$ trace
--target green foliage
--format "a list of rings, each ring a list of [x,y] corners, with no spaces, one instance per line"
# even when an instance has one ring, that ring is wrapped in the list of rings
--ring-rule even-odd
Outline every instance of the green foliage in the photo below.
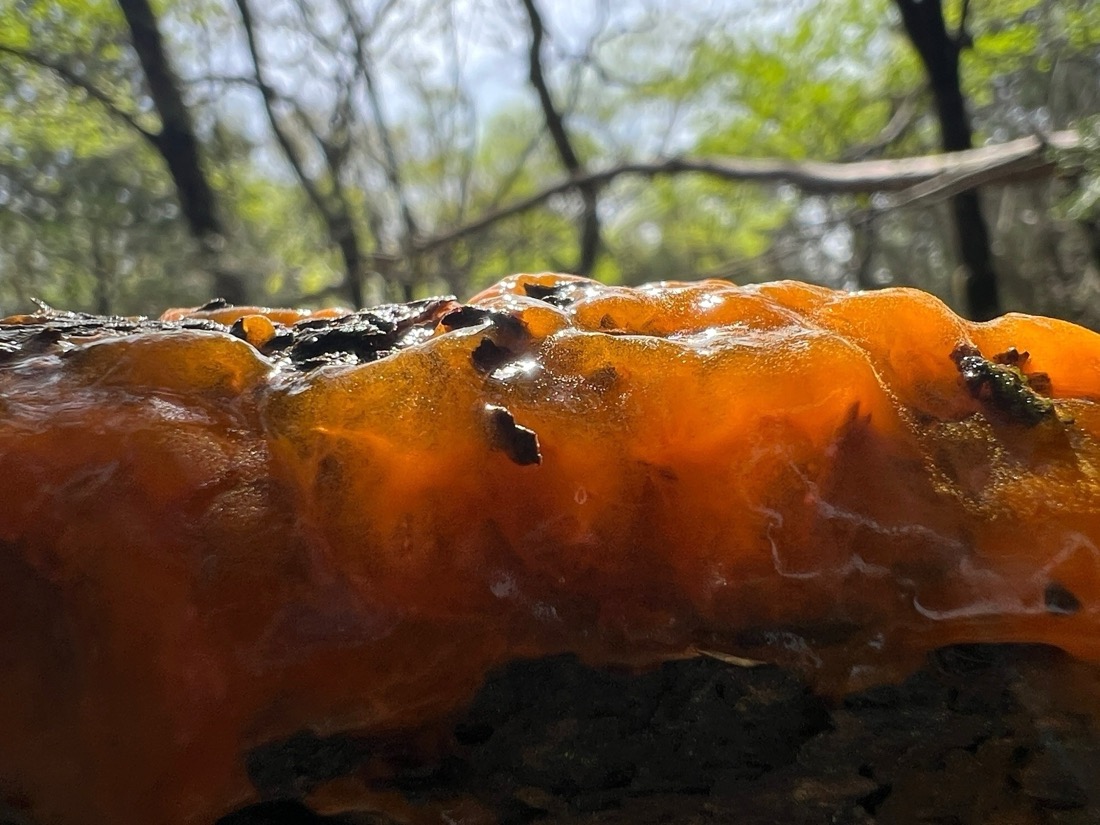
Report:
[[[992,0],[971,5],[967,29],[974,45],[962,53],[964,89],[984,130],[1008,129],[1010,135],[1023,134],[1046,128],[1065,128],[1077,118],[1096,110],[1097,99],[1072,99],[1095,88],[1096,60],[1100,55],[1100,5],[1090,0],[1062,0],[1035,4],[1034,0]],[[958,26],[957,13],[953,25]],[[1079,73],[1084,81],[1078,84]]]
[[[873,139],[891,117],[891,104],[921,84],[921,74],[914,58],[882,24],[887,16],[887,0],[852,0],[848,2],[811,5],[776,31],[779,24],[713,32],[696,50],[680,85],[683,92],[694,87],[713,98],[713,104],[699,117],[697,153],[707,155],[775,156],[795,159],[839,159],[848,148]]]
[[[178,206],[155,153],[136,132],[102,102],[91,99],[87,92],[63,79],[63,71],[93,86],[120,112],[126,112],[146,128],[156,128],[156,120],[141,111],[141,95],[118,8],[111,2],[8,2],[0,32],[0,91],[5,116],[0,121],[0,187],[5,202],[0,212],[0,312],[28,308],[32,297],[60,306],[105,309],[135,309],[186,295],[191,273],[176,275],[181,261],[187,260],[188,243],[178,228]],[[40,61],[27,60],[4,49],[32,52]]]
[[[686,279],[717,270],[737,259],[755,257],[765,252],[770,244],[771,236],[787,219],[789,207],[758,187],[730,185],[698,178],[633,182],[621,186],[621,199],[630,204],[609,230],[609,237],[617,252],[624,278],[633,283],[670,278]]]
[[[1068,218],[1075,221],[1095,223],[1100,227],[1100,114],[1079,122],[1077,126],[1081,139],[1079,147],[1070,151],[1055,152],[1055,159],[1059,166],[1072,171],[1077,177],[1075,191],[1061,203],[1061,212]]]
[[[541,131],[538,113],[526,107],[503,111],[490,120],[476,156],[469,163],[467,191],[464,203],[457,192],[439,187],[437,173],[445,168],[458,168],[467,161],[460,151],[435,155],[412,167],[412,182],[429,189],[434,199],[425,210],[431,225],[442,227],[461,224],[464,220],[538,192],[546,182],[559,180],[563,175],[549,140]],[[520,271],[564,270],[574,265],[578,256],[575,223],[581,208],[579,196],[563,196],[548,203],[548,208],[490,226],[486,231],[464,241],[455,250],[451,261],[469,274],[457,284],[472,292],[507,274]]]
[[[32,297],[57,305],[87,307],[102,310],[136,310],[158,301],[187,299],[190,276],[185,267],[188,243],[180,230],[175,199],[159,173],[138,162],[144,153],[131,146],[87,157],[67,155],[62,151],[32,153],[21,147],[21,162],[6,168],[5,182],[9,203],[0,212],[0,269],[9,275],[0,282],[0,307],[6,310],[26,309]],[[35,177],[18,173],[36,169]]]
[[[851,148],[873,141],[892,117],[898,104],[922,85],[917,60],[884,23],[888,18],[889,0],[852,0],[841,3],[813,3],[793,6],[778,15],[765,5],[758,16],[746,15],[737,26],[713,28],[692,48],[685,71],[664,74],[641,86],[632,104],[659,96],[670,101],[695,101],[687,129],[696,136],[689,151],[699,156],[778,157],[793,160],[842,159]],[[636,281],[662,277],[662,273],[704,273],[725,270],[733,262],[755,258],[767,252],[777,232],[790,222],[799,199],[782,187],[729,184],[692,178],[634,185],[630,204],[612,229],[627,280]],[[924,149],[920,131],[913,130],[886,148],[885,155]]]
[[[765,0],[737,12],[691,4],[670,11],[640,6],[582,42],[547,9],[547,76],[577,152],[590,170],[677,153],[699,156],[779,157],[795,161],[907,156],[936,150],[939,134],[922,67],[901,28],[892,0]],[[0,312],[28,309],[31,297],[73,308],[150,311],[168,303],[197,303],[211,296],[211,263],[188,236],[163,160],[132,125],[153,133],[160,128],[121,15],[113,0],[0,0]],[[372,33],[368,63],[381,94],[401,185],[422,237],[431,237],[543,190],[566,176],[524,72],[500,73],[512,91],[490,105],[478,98],[486,77],[468,69],[475,53],[522,67],[527,36],[522,10],[436,0],[353,3]],[[870,198],[807,198],[787,186],[725,183],[693,176],[619,179],[599,196],[603,249],[595,274],[603,280],[627,282],[737,271],[749,280],[782,274],[841,283],[913,283],[950,292],[950,240],[942,214],[927,209],[890,213],[868,232],[849,217],[872,206]],[[227,237],[216,264],[236,274],[259,303],[328,302],[346,278],[332,231],[290,170],[266,123],[255,88],[235,77],[189,82],[188,77],[248,74],[238,16],[221,0],[157,0],[156,10],[196,124]],[[355,71],[353,44],[338,3],[318,0],[305,5],[256,3],[261,44],[277,88],[277,108],[325,198],[340,186],[363,254],[405,255],[408,240],[379,131]],[[970,5],[962,73],[980,141],[1065,127],[1100,109],[1100,4],[1086,0],[990,0]],[[439,289],[467,294],[511,271],[570,268],[577,262],[582,198],[571,192],[398,266],[398,277],[369,276],[376,299],[404,295],[398,280],[416,278],[413,293]],[[1100,190],[1094,142],[1088,155],[1071,160],[1084,174],[1064,214],[1078,221],[1095,221]],[[324,155],[347,138],[336,182]],[[950,29],[959,27],[962,0],[944,0]],[[344,82],[359,82],[342,116],[336,106]],[[886,124],[911,110],[898,133],[883,140]]]
[[[131,310],[188,296],[193,274],[186,266],[190,246],[178,226],[178,206],[155,152],[111,107],[132,117],[145,128],[156,129],[156,119],[147,113],[121,16],[115,3],[98,0],[56,0],[48,3],[5,0],[0,29],[0,91],[4,114],[0,123],[0,189],[6,202],[0,213],[0,311],[26,310],[32,297],[60,306]],[[78,83],[87,83],[104,96],[105,101],[94,100]],[[21,58],[18,52],[30,52],[36,59]]]

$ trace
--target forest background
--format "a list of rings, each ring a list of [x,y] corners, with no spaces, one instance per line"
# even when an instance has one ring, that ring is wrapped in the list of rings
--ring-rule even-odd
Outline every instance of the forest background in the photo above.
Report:
[[[0,315],[31,309],[35,299],[63,309],[143,314],[223,296],[233,302],[287,305],[361,305],[449,292],[463,297],[513,271],[580,272],[613,283],[721,277],[743,284],[789,277],[851,290],[910,285],[933,292],[970,318],[1017,310],[1060,316],[1100,329],[1100,7],[1094,0],[588,0],[0,0]]]

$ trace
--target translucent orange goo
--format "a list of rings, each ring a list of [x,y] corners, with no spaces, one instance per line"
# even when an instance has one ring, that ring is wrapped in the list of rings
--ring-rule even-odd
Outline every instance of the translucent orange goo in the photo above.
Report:
[[[387,348],[368,352],[373,332],[332,333],[347,352],[325,350],[326,326],[351,317],[222,307],[113,330],[36,314],[0,324],[0,397],[0,795],[46,824],[205,823],[254,798],[243,759],[250,747],[303,730],[389,737],[444,722],[471,697],[490,669],[511,659],[573,651],[591,663],[639,666],[704,650],[795,666],[821,690],[838,692],[905,675],[933,648],[960,642],[1040,641],[1100,663],[1100,336],[1066,323],[1014,314],[986,324],[966,323],[929,295],[905,289],[849,295],[791,282],[741,288],[716,281],[626,289],[553,274],[507,278],[463,307],[439,301],[403,328],[376,322]],[[960,344],[977,351],[970,381],[950,355]],[[288,356],[290,338],[322,355]]]

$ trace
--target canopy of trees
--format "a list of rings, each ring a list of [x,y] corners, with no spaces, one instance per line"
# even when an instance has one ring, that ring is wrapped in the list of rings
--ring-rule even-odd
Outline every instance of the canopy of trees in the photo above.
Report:
[[[1057,315],[1100,328],[1100,5],[1091,0],[768,0],[764,2],[491,0],[0,0],[0,314],[25,310],[37,299],[66,308],[135,314],[214,297],[270,304],[358,304],[444,292],[463,296],[511,271],[562,270],[615,282],[722,277],[742,283],[791,277],[850,289],[906,284],[935,292],[965,314],[980,318],[1013,309]]]

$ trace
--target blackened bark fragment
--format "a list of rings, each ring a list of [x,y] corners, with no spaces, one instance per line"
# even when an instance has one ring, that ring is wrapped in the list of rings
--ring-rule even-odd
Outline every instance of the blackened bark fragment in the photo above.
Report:
[[[473,327],[490,322],[490,311],[474,306],[464,305],[448,313],[441,318],[440,324],[450,330]]]
[[[359,318],[352,322],[314,332],[299,340],[289,353],[294,362],[306,362],[323,356],[345,354],[354,356],[360,361],[368,362],[376,359],[391,348],[395,342],[395,336],[392,330],[387,331],[376,325],[369,319]]]
[[[228,332],[228,327],[217,322],[207,319],[199,319],[189,318],[181,320],[177,323],[167,323],[162,326],[161,322],[151,322],[156,326],[153,328],[176,328],[214,332]],[[132,328],[128,331],[135,332],[141,332],[148,331],[149,328],[143,324],[142,327]]]
[[[450,330],[464,328],[485,327],[487,333],[491,329],[494,337],[483,336],[471,354],[471,362],[475,370],[486,375],[516,359],[530,344],[530,336],[522,320],[510,313],[488,311],[474,306],[464,306],[459,309],[446,313],[440,320],[440,325]]]
[[[547,286],[531,283],[524,283],[523,288],[526,296],[539,300],[545,301],[549,298],[555,296],[557,291],[557,287],[551,286]]]
[[[527,333],[524,323],[509,312],[495,312],[491,310],[465,305],[449,312],[440,319],[441,325],[450,329],[466,329],[479,326],[483,323],[488,323],[505,334],[510,335],[523,335]]]
[[[1030,353],[1026,351],[1021,352],[1015,347],[1011,347],[1007,350],[994,355],[991,360],[998,364],[1010,367],[1014,367],[1024,374],[1031,389],[1045,396],[1050,396],[1053,391],[1052,383],[1048,374],[1043,372],[1024,372],[1025,366],[1030,358]]]
[[[523,466],[540,464],[542,459],[536,433],[532,430],[517,424],[512,414],[506,408],[495,405],[487,405],[486,410],[490,440],[494,448],[503,451],[514,463]]]
[[[284,351],[294,344],[295,338],[294,334],[289,331],[285,330],[276,334],[273,338],[268,341],[263,350],[265,355],[270,355],[277,354]]]
[[[565,293],[574,291],[574,285],[571,283],[559,284],[555,286],[547,286],[531,283],[524,283],[523,288],[526,296],[536,299],[557,307],[565,307],[573,303],[573,298]]]
[[[62,339],[62,333],[58,328],[48,327],[47,328],[28,331],[22,334],[17,330],[8,330],[0,329],[0,364],[21,356],[42,354],[50,351]]]
[[[0,324],[0,363],[31,355],[36,355],[54,351],[58,344],[71,337],[88,338],[98,336],[111,337],[130,334],[143,329],[181,328],[181,324],[170,324],[142,319],[122,318],[110,316],[98,316],[82,313],[65,313],[49,310],[36,314],[34,323]]]
[[[62,335],[61,331],[55,328],[48,328],[36,332],[28,338],[24,346],[24,352],[31,354],[40,354],[51,350],[61,339]]]
[[[489,373],[512,360],[516,355],[510,350],[500,346],[487,337],[483,337],[471,354],[471,362],[477,371],[483,373]]]
[[[329,363],[370,363],[417,341],[409,334],[419,329],[428,335],[455,300],[450,295],[401,304],[387,304],[334,319],[311,319],[299,323],[290,329],[294,339],[282,351],[300,368],[309,369]]]
[[[308,319],[287,328],[277,328],[277,334],[261,343],[260,351],[277,359],[287,359],[296,369],[307,370],[334,363],[353,364],[371,362],[430,337],[440,317],[455,305],[454,297],[447,296],[399,304],[388,304],[336,318]],[[0,324],[0,364],[23,356],[37,354],[69,338],[92,339],[170,330],[188,329],[227,333],[249,340],[243,322],[229,326],[204,318],[186,317],[178,321],[93,315],[85,313],[59,312],[47,308],[21,323]],[[203,310],[222,309],[227,306],[219,299],[203,305]],[[514,325],[520,322],[505,315]]]
[[[347,735],[321,737],[309,731],[302,731],[286,739],[264,744],[249,751],[245,758],[245,767],[250,780],[264,799],[293,798],[301,796],[320,783],[349,773],[370,755],[370,748],[366,742]]]
[[[244,319],[242,318],[234,322],[230,328],[230,334],[242,340],[248,341],[248,335],[244,323]]]
[[[518,338],[525,337],[527,333],[526,327],[521,319],[511,313],[487,310],[480,307],[469,305],[464,305],[444,314],[440,319],[440,324],[450,330],[475,327],[483,324],[490,325],[506,336]]]
[[[1082,606],[1078,597],[1062,584],[1053,581],[1046,588],[1044,594],[1044,600],[1047,611],[1051,613],[1070,615],[1079,611]]]
[[[529,335],[527,328],[522,319],[512,313],[502,312],[492,312],[491,316],[494,328],[498,330],[501,334],[511,339],[519,340],[526,339]]]

